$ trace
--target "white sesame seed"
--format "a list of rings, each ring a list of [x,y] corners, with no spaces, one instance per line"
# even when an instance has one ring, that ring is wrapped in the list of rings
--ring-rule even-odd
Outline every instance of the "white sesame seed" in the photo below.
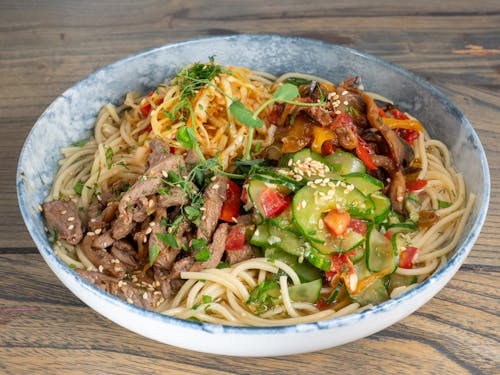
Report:
[[[69,222],[71,222],[75,220],[75,217],[68,217],[67,220]]]
[[[99,235],[102,231],[102,229],[100,228],[98,228],[93,232],[97,235]]]
[[[305,208],[307,204],[308,203],[304,200],[302,200],[301,203],[302,208]]]
[[[127,300],[126,301],[131,304],[133,304],[133,302],[131,298],[127,298]]]
[[[95,236],[95,233],[93,232],[87,232],[87,236]]]
[[[145,232],[146,235],[151,233],[152,232],[152,228],[150,227],[148,227]]]
[[[41,212],[43,212],[43,208],[42,205],[38,205],[38,210]]]
[[[104,269],[103,266],[104,265],[99,265],[98,269],[100,273],[101,272],[102,273]]]
[[[142,298],[146,300],[148,297],[148,293],[146,292],[145,291],[142,297]]]
[[[61,213],[61,215],[65,215],[67,212],[67,210],[62,210]]]
[[[69,225],[67,229],[69,230],[73,230],[74,229],[74,225],[72,224],[70,225]]]
[[[342,91],[341,95],[347,95],[348,93],[348,91],[344,91],[346,90]]]

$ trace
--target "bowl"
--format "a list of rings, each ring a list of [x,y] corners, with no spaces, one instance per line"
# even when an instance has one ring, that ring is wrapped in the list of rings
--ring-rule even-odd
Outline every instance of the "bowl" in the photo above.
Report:
[[[478,137],[468,120],[442,93],[421,78],[379,58],[352,49],[315,40],[275,35],[236,35],[185,41],[166,45],[125,58],[101,69],[67,90],[51,104],[34,125],[23,146],[19,160],[17,174],[17,191],[20,208],[26,225],[43,258],[62,283],[87,305],[112,321],[134,332],[160,342],[192,350],[217,354],[247,356],[269,356],[293,354],[319,350],[350,342],[381,330],[411,314],[437,294],[455,274],[466,258],[478,236],[486,216],[490,192],[490,177],[485,153]],[[60,157],[60,148],[89,136],[99,109],[108,102],[118,103],[129,90],[145,92],[176,74],[180,67],[196,61],[205,61],[212,55],[223,65],[239,65],[276,74],[293,71],[315,74],[338,82],[351,75],[361,76],[366,89],[396,100],[401,108],[419,118],[433,137],[443,141],[451,149],[457,169],[464,174],[468,192],[476,194],[476,200],[457,247],[446,264],[426,280],[408,292],[374,307],[342,317],[312,323],[265,328],[227,326],[183,320],[139,308],[106,293],[81,278],[55,255],[45,233],[43,220],[38,208],[48,194]]]

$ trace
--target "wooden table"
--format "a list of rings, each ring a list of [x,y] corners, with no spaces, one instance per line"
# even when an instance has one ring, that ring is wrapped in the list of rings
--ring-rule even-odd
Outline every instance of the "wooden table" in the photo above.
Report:
[[[4,0],[0,2],[0,268],[0,374],[124,373],[215,374],[405,373],[463,374],[500,373],[499,314],[500,166],[500,2],[493,0],[422,1],[418,2],[386,1],[380,6],[369,0],[359,1],[185,1],[79,0],[57,1]],[[98,68],[137,51],[174,41],[205,36],[257,32],[312,37],[362,50],[382,57],[420,75],[443,91],[472,122],[487,152],[492,178],[492,197],[486,224],[467,261],[445,289],[417,312],[382,332],[350,344],[314,353],[285,357],[252,359],[201,354],[157,343],[127,331],[102,317],[83,304],[61,284],[41,258],[26,230],[18,209],[14,180],[18,155],[23,142],[38,116],[63,91]]]

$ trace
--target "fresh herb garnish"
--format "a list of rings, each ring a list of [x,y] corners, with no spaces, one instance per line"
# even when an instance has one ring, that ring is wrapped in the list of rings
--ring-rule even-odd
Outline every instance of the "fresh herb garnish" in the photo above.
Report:
[[[114,155],[113,149],[111,147],[107,147],[105,152],[105,156],[107,163],[107,168],[110,169],[111,169],[112,165],[112,159]]]
[[[160,246],[158,244],[154,243],[149,249],[149,262],[151,266],[155,263],[156,259],[158,256],[161,250]]]
[[[441,208],[446,208],[452,205],[452,202],[446,201],[438,200],[438,207]]]
[[[83,189],[84,185],[82,181],[77,181],[74,186],[73,188],[76,194],[80,195],[81,196]]]
[[[249,305],[254,305],[257,313],[261,313],[266,311],[272,308],[275,304],[275,300],[279,295],[279,284],[274,280],[270,279],[264,281],[258,285],[252,290],[246,303]]]
[[[156,233],[157,238],[164,244],[169,247],[175,249],[179,248],[179,246],[174,234],[175,233],[164,232],[166,233]]]

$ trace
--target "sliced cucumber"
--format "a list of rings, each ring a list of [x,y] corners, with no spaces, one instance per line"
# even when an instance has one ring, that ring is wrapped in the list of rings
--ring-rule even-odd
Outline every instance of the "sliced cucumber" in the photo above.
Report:
[[[305,283],[288,287],[288,292],[291,300],[295,302],[301,302],[316,303],[320,296],[320,292],[322,287],[322,279],[317,279],[312,281]]]
[[[370,199],[372,200],[374,207],[374,212],[370,215],[370,219],[377,224],[382,223],[387,217],[390,211],[391,203],[389,198],[384,195],[380,190],[371,194]]]
[[[294,221],[305,236],[313,241],[321,243],[325,243],[328,237],[331,237],[327,229],[322,224],[322,215],[334,208],[347,210],[351,216],[362,218],[367,218],[373,211],[373,201],[356,189],[351,190],[339,183],[338,186],[330,187],[314,186],[306,186],[299,190],[294,196],[292,204]]]
[[[372,225],[371,225],[368,230],[366,246],[366,265],[368,270],[372,272],[378,272],[384,270],[391,269],[391,273],[396,269],[397,265],[398,255],[397,257],[398,252],[393,248],[393,244],[385,237]]]
[[[331,167],[324,157],[308,148],[305,148],[293,154],[292,158],[293,162],[303,161],[304,160],[308,158],[318,161],[328,166],[330,170]]]
[[[345,175],[343,175],[343,179],[348,183],[353,185],[365,195],[369,195],[373,193],[381,190],[384,186],[382,182],[376,178],[369,175],[365,173],[359,172],[355,172]]]
[[[334,168],[332,169],[342,175],[348,174],[356,172],[366,172],[366,167],[364,163],[359,159],[351,153],[338,151],[332,154],[325,156],[324,159]]]
[[[389,291],[390,292],[391,292],[396,288],[404,286],[409,286],[413,284],[417,283],[417,276],[411,275],[402,275],[395,273],[390,276]]]
[[[331,259],[328,257],[320,253],[315,249],[309,246],[305,249],[304,255],[308,262],[314,266],[315,267],[323,271],[329,271],[331,267]]]
[[[300,263],[297,257],[287,253],[280,249],[275,247],[269,247],[265,249],[264,254],[266,258],[279,260],[285,263],[291,267],[297,274],[302,282],[307,282],[321,278],[321,271],[313,266],[307,262]]]
[[[361,245],[365,240],[364,236],[350,229],[348,229],[346,233],[341,237],[334,237],[328,232],[325,237],[325,243],[315,242],[310,243],[323,254],[342,253],[347,252]]]
[[[270,235],[269,230],[269,224],[266,222],[263,223],[258,225],[252,236],[249,241],[251,245],[257,246],[260,247],[264,247],[268,245],[268,240]]]
[[[381,303],[387,300],[389,296],[383,280],[383,278],[376,279],[356,294],[348,293],[352,300],[358,303],[362,306],[373,304],[373,305]]]
[[[415,223],[411,222],[406,222],[402,223],[394,224],[388,226],[386,230],[390,230],[393,233],[410,233],[415,231],[419,228],[418,227]]]
[[[361,244],[361,245],[357,247],[351,251],[352,253],[353,254],[349,255],[350,260],[354,263],[356,263],[363,259],[363,258],[365,254],[365,248],[364,244]]]
[[[275,246],[292,255],[298,256],[302,256],[304,254],[305,246],[305,242],[293,233],[289,231],[280,228],[276,226],[271,223],[269,226],[269,232],[268,245]]]

